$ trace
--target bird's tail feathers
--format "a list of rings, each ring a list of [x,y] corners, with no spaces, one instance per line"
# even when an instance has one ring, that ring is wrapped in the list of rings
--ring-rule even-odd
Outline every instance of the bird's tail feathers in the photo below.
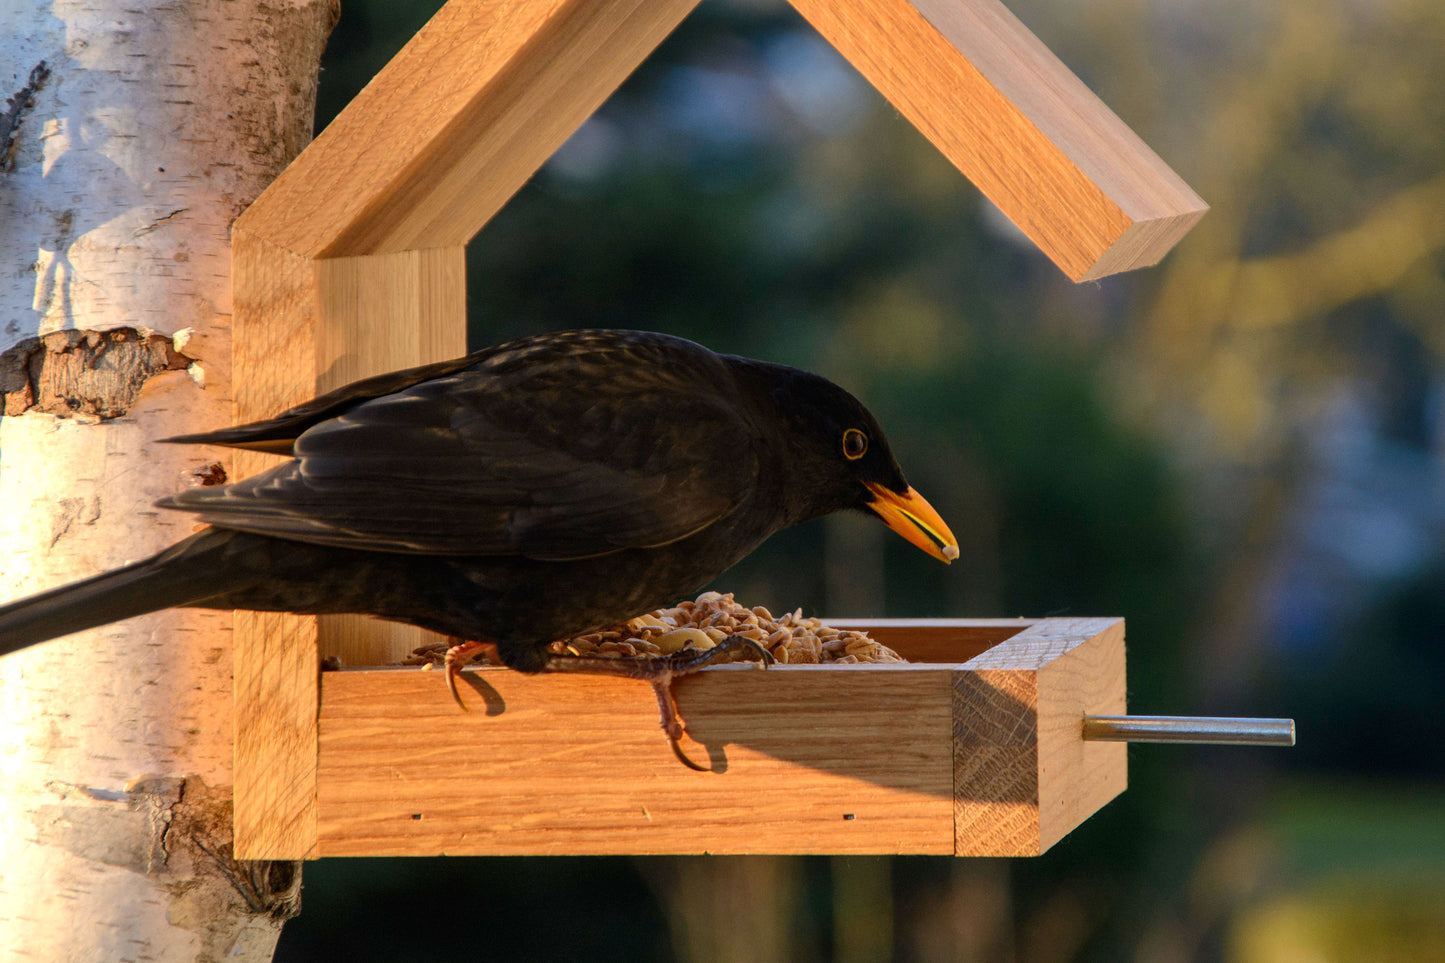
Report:
[[[198,602],[229,589],[235,579],[222,555],[233,533],[209,528],[150,558],[0,606],[0,656],[54,638],[161,609]]]

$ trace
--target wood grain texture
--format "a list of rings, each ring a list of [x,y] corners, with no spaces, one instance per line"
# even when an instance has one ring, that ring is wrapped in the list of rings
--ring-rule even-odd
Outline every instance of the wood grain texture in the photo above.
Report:
[[[720,772],[695,774],[677,764],[658,728],[655,699],[643,683],[582,676],[529,677],[496,667],[467,671],[461,688],[473,711],[463,712],[449,699],[441,673],[410,669],[345,670],[322,674],[314,855],[701,853],[920,853],[998,856],[1039,853],[1122,788],[1122,753],[1075,759],[1082,714],[1122,706],[1122,624],[1115,620],[969,620],[959,624],[951,651],[940,620],[870,621],[876,639],[906,652],[914,641],[943,657],[973,652],[984,635],[1005,639],[966,663],[834,666],[718,667],[678,683],[678,697],[697,759],[708,758]],[[1080,791],[1064,784],[1072,772],[1086,780]]]
[[[238,423],[268,417],[324,391],[359,377],[465,354],[465,254],[461,246],[315,262],[238,228],[233,234],[235,419]],[[236,854],[267,852],[273,858],[302,858],[314,854],[319,656],[336,654],[349,664],[381,664],[398,659],[431,636],[418,629],[350,616],[315,617],[238,613],[235,632],[236,742]],[[249,475],[281,460],[279,456],[238,452],[237,477]]]
[[[401,368],[458,357],[466,353],[465,247],[457,246],[314,261],[319,305],[315,333],[317,362],[314,390],[324,392],[361,378]],[[321,657],[336,656],[343,665],[382,665],[399,661],[416,648],[442,637],[421,628],[354,615],[320,616],[318,639]]]
[[[323,678],[320,796],[320,855],[566,853],[952,852],[953,832],[950,677],[948,666],[854,666],[722,667],[678,683],[678,697],[699,757],[726,769],[713,775],[690,772],[677,764],[658,728],[656,702],[647,686],[629,681],[581,677],[528,677],[497,668],[467,672],[463,692],[476,711],[462,714],[448,696],[439,673],[399,670],[326,673]],[[876,639],[915,657],[925,651],[954,664],[975,653],[984,637],[996,642],[1032,624],[1026,620],[828,620],[840,626],[866,624]]]
[[[245,230],[238,224],[232,233],[233,342],[232,346],[234,417],[238,423],[270,417],[315,395],[317,363],[315,332],[319,321],[314,261]],[[258,456],[259,460],[237,461],[242,477],[281,460],[279,456]]]
[[[829,618],[823,620],[826,624],[842,629],[855,629],[875,634],[875,638],[892,648],[910,662],[937,663],[956,663],[971,659],[1037,623],[1035,619],[946,619],[930,618],[892,619]]]
[[[336,257],[465,244],[695,6],[698,0],[450,0],[264,194],[238,222],[290,250],[316,257]]]
[[[1124,751],[1095,752],[1104,745],[1081,740],[1084,714],[1123,713],[1125,672],[1122,619],[1046,619],[968,661],[955,675],[955,756],[956,854],[972,856],[1039,855],[1126,787],[1127,761]],[[1110,749],[1123,750],[1123,744],[1107,744]]]
[[[1123,715],[1126,711],[1126,669],[1123,620],[1089,619],[1060,619],[1031,630],[1033,638],[1069,643],[1068,650],[1039,669],[1038,761],[1039,773],[1039,848],[1045,851],[1127,787],[1127,744],[1083,741],[1082,734],[1083,715]]]
[[[791,0],[792,5],[1074,281],[1086,280],[1156,263],[1207,210],[1207,205],[997,0]]]
[[[301,859],[315,857],[318,666],[316,620],[312,617],[237,611],[233,630],[235,713],[234,852],[237,858]],[[314,263],[238,229],[232,236],[234,420],[238,423],[269,417],[314,395],[316,378]],[[282,457],[238,450],[233,458],[238,479],[282,461]]]
[[[280,613],[237,611],[234,618],[235,655],[234,854],[237,859],[307,859],[316,857],[316,772],[319,693],[315,619]]]
[[[1032,855],[1039,853],[1037,726],[1038,698],[1035,669],[963,670],[954,674],[955,711],[953,748],[955,761],[955,854],[965,856]]]
[[[316,378],[317,390],[326,391],[365,377],[417,364],[456,358],[466,353],[465,246],[458,245],[377,255],[326,259],[315,261],[319,308]]]
[[[466,695],[479,710],[463,714],[449,698],[440,672],[393,670],[326,673],[321,720],[319,855],[698,853],[950,853],[953,847],[949,672],[934,666],[782,666],[769,670],[729,665],[680,682],[676,692],[699,758],[725,766],[725,773],[694,773],[676,762],[658,726],[656,700],[644,683],[593,677],[527,677],[501,668],[469,671]]]

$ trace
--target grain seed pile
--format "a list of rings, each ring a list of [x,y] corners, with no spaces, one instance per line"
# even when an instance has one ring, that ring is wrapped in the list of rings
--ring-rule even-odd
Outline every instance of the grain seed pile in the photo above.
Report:
[[[747,607],[735,601],[732,593],[705,592],[695,600],[637,617],[625,623],[552,644],[552,652],[617,657],[667,655],[688,648],[700,650],[712,648],[730,635],[740,635],[760,642],[780,664],[836,664],[907,661],[893,650],[871,639],[865,632],[830,627],[814,617],[803,618],[800,609],[774,617],[764,606]],[[407,664],[438,662],[446,647],[445,643],[421,648]],[[745,652],[734,658],[747,659]]]
[[[664,656],[685,648],[708,649],[734,633],[758,641],[782,664],[800,664],[878,662],[903,662],[903,657],[859,631],[838,629],[824,624],[815,617],[803,618],[800,609],[775,617],[763,606],[747,607],[735,601],[732,593],[705,592],[695,600],[635,618],[624,624],[588,634],[566,642],[553,643],[553,651],[606,656]]]

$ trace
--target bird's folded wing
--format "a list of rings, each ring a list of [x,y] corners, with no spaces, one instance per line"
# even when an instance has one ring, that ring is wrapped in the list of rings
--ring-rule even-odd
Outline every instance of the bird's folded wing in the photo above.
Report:
[[[338,547],[430,554],[520,555],[541,559],[574,559],[672,543],[706,527],[737,506],[757,482],[758,463],[743,417],[725,398],[683,373],[662,383],[623,371],[607,379],[560,380],[551,388],[465,370],[359,404],[301,434],[294,446],[295,460],[247,480],[219,488],[190,490],[160,504],[198,513],[202,521],[227,527]]]
[[[169,437],[161,440],[168,443],[208,444],[280,454],[292,454],[295,440],[308,429],[358,404],[406,389],[424,381],[451,374],[479,364],[489,352],[484,350],[457,359],[399,370],[352,382],[287,410],[273,418],[214,431]]]

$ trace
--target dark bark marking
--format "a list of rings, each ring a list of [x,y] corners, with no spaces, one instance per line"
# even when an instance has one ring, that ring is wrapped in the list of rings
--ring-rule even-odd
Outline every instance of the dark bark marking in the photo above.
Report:
[[[219,462],[212,462],[196,468],[187,473],[189,477],[186,482],[194,487],[205,487],[226,484],[227,476],[224,466]]]
[[[154,778],[125,787],[123,791],[55,782],[49,785],[60,796],[57,803],[40,807],[33,815],[33,827],[37,841],[66,848],[83,858],[143,874],[156,871],[165,864],[164,832],[168,824],[168,815],[180,798],[182,780]]]
[[[43,59],[31,71],[24,86],[14,95],[7,98],[4,115],[0,117],[0,171],[8,172],[14,170],[14,157],[18,140],[19,128],[25,114],[34,106],[34,96],[41,88],[50,75],[50,69]]]
[[[144,334],[130,327],[100,332],[65,330],[26,340],[0,355],[0,393],[4,401],[0,416],[15,416],[31,409],[61,417],[83,415],[109,419],[125,416],[148,379],[167,371],[186,369],[194,360],[175,350],[171,337],[157,334]]]
[[[180,797],[172,815],[169,836],[182,840],[203,854],[244,900],[251,913],[282,921],[299,914],[301,891],[301,862],[286,860],[236,860],[232,855],[232,801],[229,790],[212,788],[196,775],[186,780]]]
[[[32,832],[37,843],[64,847],[84,858],[145,875],[167,873],[179,850],[189,847],[192,857],[236,890],[252,914],[282,921],[298,914],[300,903],[301,862],[297,861],[236,861],[231,855],[232,804],[229,789],[210,787],[200,776],[184,777],[152,776],[136,779],[120,790],[56,782],[48,784],[58,797],[57,803],[41,806],[32,816]],[[196,886],[203,869],[167,886],[179,898]]]

